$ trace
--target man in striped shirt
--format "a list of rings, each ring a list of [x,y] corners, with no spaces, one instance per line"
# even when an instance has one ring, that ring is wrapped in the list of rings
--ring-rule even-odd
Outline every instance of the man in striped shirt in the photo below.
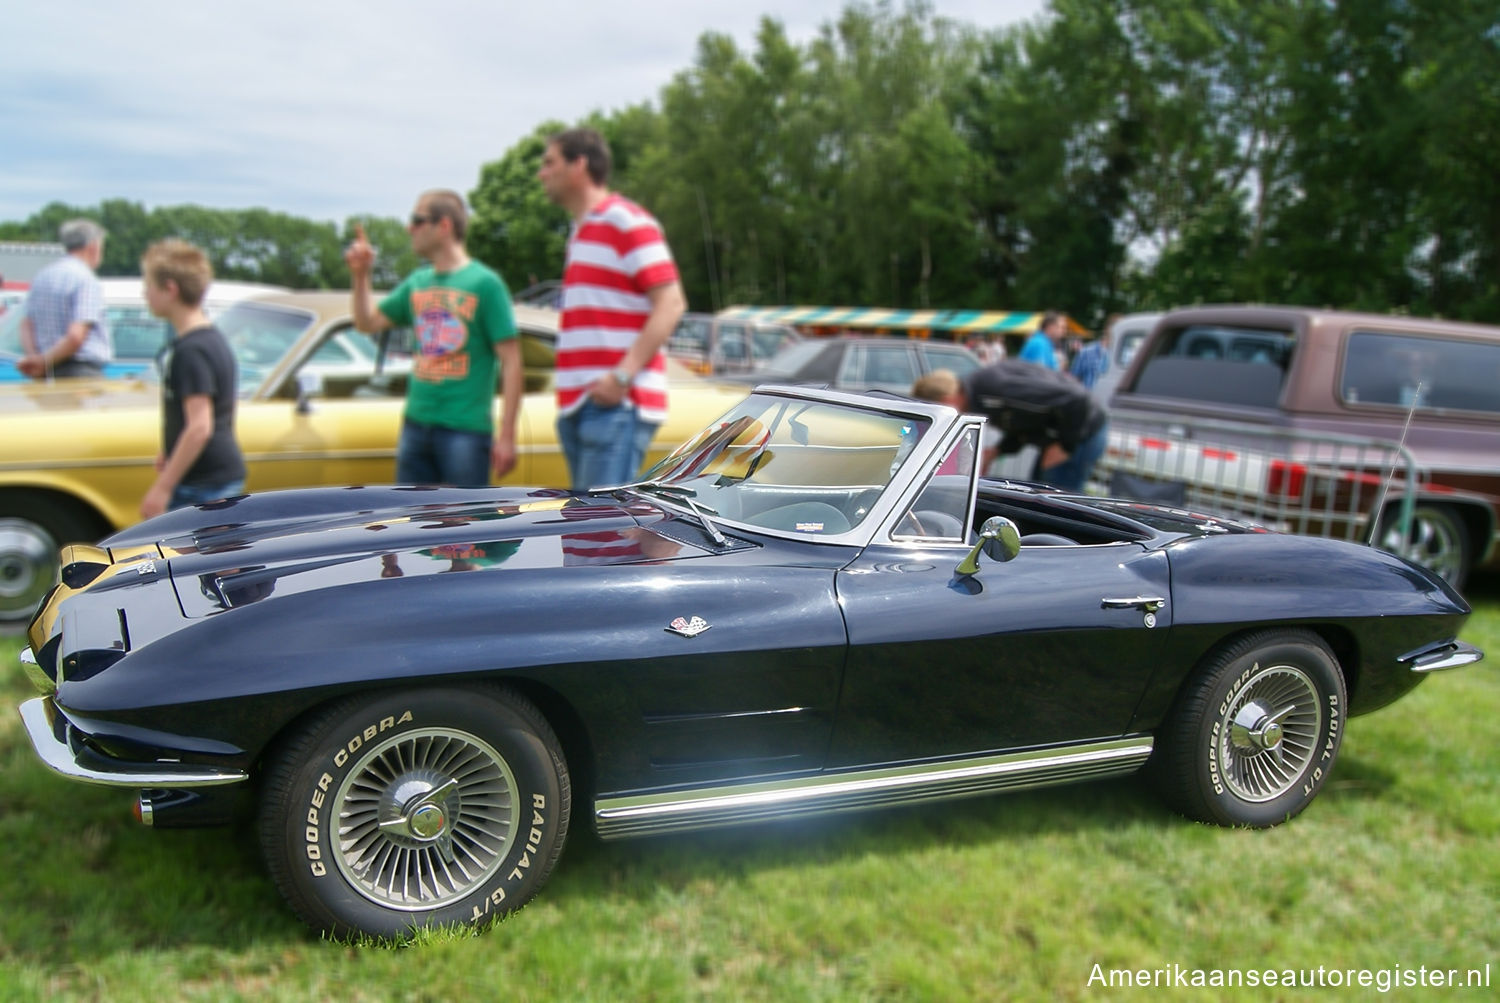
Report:
[[[637,476],[653,433],[666,416],[667,390],[664,345],[687,306],[676,266],[659,224],[646,210],[607,188],[611,159],[607,144],[595,130],[578,127],[549,137],[537,176],[549,198],[573,216],[574,224],[567,247],[556,358],[559,440],[567,459],[574,490],[628,483]]]

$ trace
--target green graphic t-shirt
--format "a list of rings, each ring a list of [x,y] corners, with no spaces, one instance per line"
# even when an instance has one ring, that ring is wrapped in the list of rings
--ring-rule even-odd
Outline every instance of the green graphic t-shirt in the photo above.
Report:
[[[493,406],[497,381],[495,344],[517,336],[509,291],[500,276],[482,263],[472,261],[452,273],[439,273],[428,265],[411,274],[379,304],[379,309],[395,326],[412,326],[418,341],[404,415],[412,421],[446,428],[485,433],[493,432]]]

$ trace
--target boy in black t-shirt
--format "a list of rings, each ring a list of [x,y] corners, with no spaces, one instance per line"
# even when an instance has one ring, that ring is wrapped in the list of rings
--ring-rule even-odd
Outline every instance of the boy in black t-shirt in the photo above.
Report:
[[[142,259],[145,297],[152,314],[170,321],[176,337],[158,354],[163,400],[163,449],[156,462],[157,477],[141,503],[141,515],[147,519],[170,509],[236,495],[243,491],[246,469],[234,433],[236,361],[226,338],[208,319],[201,305],[213,272],[204,252],[182,240],[166,240],[150,245]]]

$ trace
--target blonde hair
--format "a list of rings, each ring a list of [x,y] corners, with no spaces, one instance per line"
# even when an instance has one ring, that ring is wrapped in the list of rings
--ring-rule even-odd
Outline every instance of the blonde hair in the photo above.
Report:
[[[205,253],[198,247],[180,239],[167,239],[150,244],[141,260],[142,272],[146,280],[159,288],[165,288],[169,280],[176,284],[179,299],[184,305],[194,307],[199,306],[213,277],[212,267]]]
[[[917,379],[911,390],[911,396],[921,400],[941,403],[946,401],[959,392],[960,388],[959,380],[951,370],[937,369],[925,374]]]

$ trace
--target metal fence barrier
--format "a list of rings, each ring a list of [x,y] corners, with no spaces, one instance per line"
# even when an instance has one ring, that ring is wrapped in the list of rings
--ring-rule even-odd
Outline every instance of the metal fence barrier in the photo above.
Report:
[[[1364,543],[1394,531],[1405,540],[1422,474],[1409,449],[1387,440],[1273,428],[1242,422],[1176,418],[1155,414],[1112,409],[1107,450],[1093,471],[1090,492],[1179,505],[1206,514],[1230,517],[1284,532],[1344,539]]]

